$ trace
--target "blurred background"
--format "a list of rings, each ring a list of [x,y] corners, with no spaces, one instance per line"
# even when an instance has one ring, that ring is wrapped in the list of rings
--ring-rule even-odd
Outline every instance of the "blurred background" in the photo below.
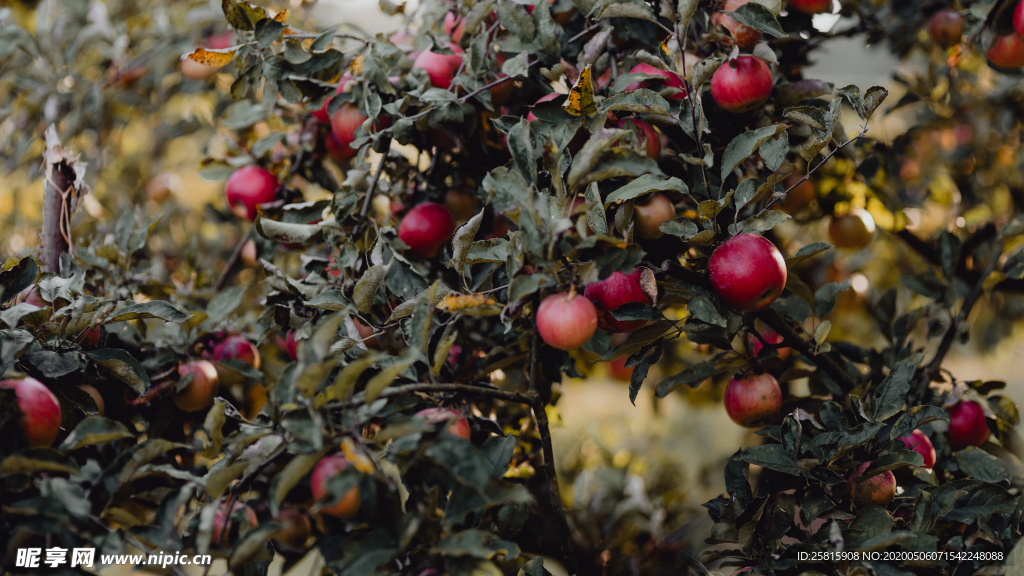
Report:
[[[215,125],[214,118],[230,116],[232,68],[200,73],[182,68],[180,57],[226,30],[218,2],[183,0],[174,2],[9,0],[0,4],[0,21],[13,21],[31,31],[81,25],[89,40],[60,50],[38,37],[39,57],[25,69],[7,70],[0,80],[0,256],[9,257],[36,246],[42,201],[42,130],[52,122],[61,131],[65,144],[86,159],[91,189],[74,221],[75,234],[90,235],[134,207],[161,221],[148,246],[159,272],[183,284],[215,278],[244,231],[224,203],[222,178],[231,171],[216,163],[229,157],[230,123]],[[724,492],[722,468],[737,446],[757,444],[758,437],[730,422],[720,401],[724,382],[711,381],[656,402],[651,391],[661,376],[653,369],[634,407],[628,400],[628,383],[599,366],[589,379],[565,381],[562,398],[552,413],[557,463],[567,499],[573,501],[575,512],[610,522],[629,514],[656,515],[660,509],[684,510],[685,526],[674,527],[696,549],[712,524],[700,504]],[[884,230],[903,217],[924,236],[946,225],[946,216],[957,199],[956,185],[941,162],[926,162],[924,158],[953,154],[977,141],[996,154],[1017,154],[1018,142],[989,141],[976,125],[925,131],[900,139],[915,127],[925,104],[912,104],[888,114],[877,114],[867,135],[889,145],[912,146],[919,162],[899,168],[910,194],[916,187],[931,192],[919,206],[897,216],[867,202],[882,231],[870,247],[858,252],[833,251],[810,272],[820,283],[850,278],[853,289],[841,294],[833,334],[863,336],[873,332],[867,304],[896,283],[907,265],[921,270],[927,264]],[[1024,329],[983,299],[972,314],[974,340],[955,346],[945,365],[960,379],[1006,380],[1006,396],[1024,403]],[[923,73],[934,54],[912,53],[901,61],[884,45],[869,46],[863,36],[828,41],[812,66],[803,70],[804,77],[864,87],[881,84],[890,90],[887,107],[899,101],[905,88],[891,77]],[[409,25],[406,15],[384,15],[375,0],[294,0],[260,5],[291,10],[290,23],[311,30],[335,27],[387,34]],[[794,253],[800,246],[829,239],[823,227],[793,220],[776,229]],[[298,254],[260,254],[285,270],[298,266]],[[814,22],[821,31],[841,29],[849,23],[827,14]],[[328,192],[307,183],[302,186],[308,200],[327,196]],[[241,273],[241,282],[258,279],[263,273],[253,263]],[[821,192],[841,184],[826,172],[817,184]],[[0,45],[0,71],[12,60],[11,51]],[[262,122],[251,129],[264,136],[277,128]],[[295,568],[294,574],[312,573],[314,559]],[[610,504],[624,503],[633,509],[606,510],[605,495]],[[980,86],[993,85],[998,80],[981,72]],[[982,221],[992,214],[967,214],[960,217]],[[904,291],[900,304],[904,310],[913,298]],[[405,14],[414,14],[416,1],[406,3]],[[807,386],[800,379],[789,386]]]

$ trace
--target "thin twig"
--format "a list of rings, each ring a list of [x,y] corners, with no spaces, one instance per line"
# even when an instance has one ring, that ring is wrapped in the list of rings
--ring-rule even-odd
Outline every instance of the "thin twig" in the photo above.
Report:
[[[376,189],[386,163],[388,154],[390,149],[390,142],[388,140],[387,149],[385,149],[366,194],[363,205],[360,211],[360,218],[352,233],[352,239],[358,240],[365,222],[372,199],[374,193]]]
[[[229,276],[232,270],[239,260],[241,253],[245,245],[251,239],[254,227],[250,227],[246,233],[239,241],[221,273],[215,285],[215,290],[219,292],[223,287]]]
[[[125,542],[148,555],[155,555],[153,550],[142,543],[126,532],[122,530],[121,535]],[[108,525],[99,518],[91,515],[88,517],[95,523],[112,533],[117,531]],[[178,566],[173,564],[169,566],[172,572],[177,576],[189,576],[188,573]]]
[[[767,309],[757,313],[757,317],[783,337],[783,341],[778,345],[796,349],[830,377],[834,381],[847,391],[855,387],[857,383],[853,376],[834,359],[824,353],[817,353],[777,312]]]
[[[414,384],[385,388],[377,398],[389,398],[414,393],[461,393],[485,397],[527,405],[532,405],[533,399],[525,394],[503,390],[499,388],[462,384]],[[349,401],[329,403],[324,406],[329,409],[339,409],[355,407],[366,404],[365,399],[354,399]]]
[[[588,27],[579,33],[575,35],[567,40],[567,44],[570,44],[589,33],[596,30],[602,26],[601,21]]]

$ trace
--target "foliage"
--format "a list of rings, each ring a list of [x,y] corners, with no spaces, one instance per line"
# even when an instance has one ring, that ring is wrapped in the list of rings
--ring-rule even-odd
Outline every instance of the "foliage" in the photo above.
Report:
[[[424,2],[416,16],[418,34],[371,37],[348,31],[302,29],[289,13],[226,0],[219,6],[236,39],[234,47],[191,52],[193,60],[227,67],[234,79],[211,94],[228,151],[203,160],[201,174],[215,180],[248,163],[266,167],[283,183],[218,272],[218,255],[196,246],[181,254],[160,253],[150,241],[166,227],[159,217],[127,208],[108,222],[75,222],[72,247],[51,270],[29,249],[7,260],[0,275],[0,367],[9,376],[25,373],[46,383],[62,401],[63,429],[54,447],[25,448],[11,394],[1,395],[2,541],[12,550],[51,541],[115,553],[126,546],[214,554],[237,573],[260,573],[276,553],[292,565],[314,546],[334,574],[544,574],[535,554],[561,559],[573,573],[677,574],[711,565],[752,567],[764,574],[825,573],[830,565],[798,552],[983,552],[966,558],[845,561],[881,573],[996,569],[1021,543],[1020,462],[1014,454],[1019,413],[995,381],[958,382],[942,365],[952,345],[970,336],[968,317],[978,300],[991,299],[1006,324],[1018,318],[1023,262],[1017,83],[1012,71],[989,69],[980,54],[1010,23],[1009,2],[966,2],[965,42],[941,53],[924,35],[931,3],[843,2],[842,13],[856,24],[835,33],[817,31],[810,16],[766,1],[733,12],[738,21],[763,33],[752,53],[772,64],[776,82],[769,102],[741,115],[720,109],[707,89],[716,69],[737,54],[728,32],[710,20],[718,7],[692,1]],[[705,504],[714,525],[706,542],[725,545],[695,558],[677,540],[689,527],[672,503],[653,501],[638,477],[611,468],[577,476],[573,511],[566,516],[548,427],[563,377],[582,377],[598,363],[624,358],[633,371],[626,401],[648,392],[660,397],[748,373],[775,375],[786,393],[783,411],[725,463],[725,494]],[[55,124],[45,151],[94,149],[86,174],[102,173],[103,136],[119,123],[117,110],[163,99],[168,61],[111,98],[94,70],[119,48],[115,26],[134,17],[131,3],[82,3],[31,33],[0,12],[0,55],[17,63],[2,75],[6,134],[28,126],[0,148],[10,167],[38,161],[43,126]],[[562,353],[535,335],[535,309],[544,295],[569,292],[639,266],[647,302],[628,303],[610,314],[643,326],[620,339],[599,330],[581,350]],[[920,76],[902,76],[905,94],[887,109],[883,87],[837,87],[801,75],[801,65],[829,37],[860,34],[889,39],[896,54],[925,59]],[[708,259],[716,247],[739,233],[763,234],[786,254],[787,291],[766,310],[744,313],[725,304],[708,279]],[[427,200],[454,207],[453,194],[469,204],[451,241],[436,258],[419,257],[399,236],[404,211]],[[815,224],[864,207],[881,229],[871,247],[841,252],[819,239]],[[992,433],[985,445],[953,451],[946,437],[947,407],[964,396],[983,403]],[[858,289],[842,262],[867,262],[898,241],[923,259],[895,262],[897,283]],[[887,506],[856,507],[845,488],[851,472],[866,462],[868,476],[897,470],[900,492]],[[200,377],[178,368],[199,359],[214,360],[221,388],[209,409],[183,413],[172,399]],[[332,128],[311,115],[325,105],[328,115],[355,106],[365,120],[353,135],[354,158],[332,158]],[[436,86],[411,53],[450,54],[453,40],[465,51],[450,86]],[[640,212],[653,192],[670,197],[678,217],[661,224],[662,238],[639,235]],[[913,109],[916,128],[890,143],[866,138],[871,120]],[[309,477],[319,461],[338,452],[352,465],[325,483],[329,497],[316,501]],[[311,515],[312,535],[299,546],[280,541],[285,509]],[[814,200],[801,210],[782,210],[796,172],[816,183]],[[937,447],[933,469],[899,439],[920,428]],[[256,248],[261,280],[230,282],[248,242]],[[259,346],[256,360],[221,355],[219,344],[238,333]],[[452,407],[470,423],[469,439],[421,412]],[[656,125],[661,153],[650,156],[651,141],[620,122],[628,117]],[[154,24],[148,50],[162,55],[182,39]],[[325,512],[357,488],[359,510],[343,519]],[[57,79],[54,61],[81,60],[85,71]],[[868,313],[873,327],[856,332],[843,316]],[[921,226],[920,214],[941,205],[939,226]],[[225,507],[233,525],[222,538],[214,518]],[[93,52],[79,50],[95,33],[112,41]],[[235,511],[252,507],[260,522],[250,528]],[[86,382],[101,392],[105,411],[80,387]],[[641,63],[666,74],[631,73]],[[540,103],[556,87],[569,96]],[[183,81],[174,90],[208,90]],[[197,129],[163,124],[163,132]]]

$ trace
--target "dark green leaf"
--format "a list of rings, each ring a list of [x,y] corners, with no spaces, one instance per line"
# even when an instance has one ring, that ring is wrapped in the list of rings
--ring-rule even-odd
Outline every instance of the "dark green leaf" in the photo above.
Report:
[[[110,371],[118,378],[127,384],[140,394],[145,394],[150,386],[150,379],[142,365],[124,349],[111,349],[88,350],[85,354]]]

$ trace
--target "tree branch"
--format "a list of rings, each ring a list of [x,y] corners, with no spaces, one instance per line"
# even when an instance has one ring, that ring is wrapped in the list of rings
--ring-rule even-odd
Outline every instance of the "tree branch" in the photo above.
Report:
[[[800,336],[798,332],[775,311],[767,309],[757,313],[757,317],[764,322],[784,338],[783,342],[778,346],[787,346],[795,349],[811,361],[845,390],[849,390],[856,386],[857,382],[847,370],[834,359],[824,353],[816,353],[809,343]]]
[[[390,147],[390,139],[384,151],[367,192],[362,206],[360,212],[360,218],[352,233],[352,238],[357,241],[364,225],[374,193],[376,189],[386,163]]]
[[[555,514],[562,542],[561,544],[564,564],[569,575],[577,575],[577,564],[574,553],[574,546],[571,531],[562,501],[555,468],[553,448],[547,415],[545,402],[534,393],[532,407],[535,419],[542,442],[544,460],[540,467],[544,473],[547,480],[552,509]]]
[[[967,269],[966,262],[967,256],[973,253],[973,249],[978,243],[986,241],[996,236],[997,232],[994,226],[989,225],[984,227],[965,241],[961,249],[961,256],[955,272],[956,277],[972,285],[977,283],[979,279],[979,273],[975,270]],[[941,266],[942,262],[939,253],[927,242],[923,240],[909,230],[903,229],[894,234],[932,265]],[[1010,292],[1024,292],[1024,280],[1009,278],[1001,281],[993,287],[993,291]]]
[[[250,227],[246,233],[242,236],[225,265],[214,286],[215,290],[219,292],[223,287],[229,277],[232,270],[238,262],[242,251],[247,242],[252,238],[254,227]]]

